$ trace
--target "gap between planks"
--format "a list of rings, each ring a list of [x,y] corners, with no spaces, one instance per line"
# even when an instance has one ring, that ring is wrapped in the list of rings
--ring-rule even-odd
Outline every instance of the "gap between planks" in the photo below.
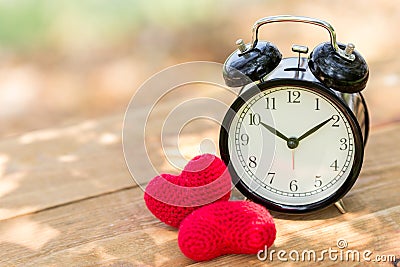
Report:
[[[13,216],[14,217],[9,217],[4,219],[0,219],[0,222],[16,218],[39,213],[55,209],[60,208],[71,205],[76,204],[80,202],[105,196],[129,190],[138,187],[137,185],[134,185],[130,186],[102,193],[95,195],[82,198],[59,204],[58,204],[44,208],[30,212]]]

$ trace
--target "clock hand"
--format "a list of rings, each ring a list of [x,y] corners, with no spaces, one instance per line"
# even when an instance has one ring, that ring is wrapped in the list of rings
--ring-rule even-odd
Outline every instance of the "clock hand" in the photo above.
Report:
[[[311,129],[306,132],[298,138],[297,137],[297,141],[299,141],[307,137],[318,130],[326,124],[331,120],[332,120],[332,117],[328,119],[315,126]]]
[[[269,131],[275,135],[286,141],[287,141],[290,139],[288,138],[280,132],[274,128],[262,122],[259,123]]]
[[[292,149],[292,170],[296,169],[295,168],[295,151],[296,150]]]

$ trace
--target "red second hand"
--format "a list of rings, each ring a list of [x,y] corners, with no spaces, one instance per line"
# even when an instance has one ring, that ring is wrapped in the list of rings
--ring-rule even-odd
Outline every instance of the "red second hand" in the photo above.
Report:
[[[293,148],[292,151],[292,168],[294,171],[294,165],[295,167],[294,162],[294,154],[295,150]]]

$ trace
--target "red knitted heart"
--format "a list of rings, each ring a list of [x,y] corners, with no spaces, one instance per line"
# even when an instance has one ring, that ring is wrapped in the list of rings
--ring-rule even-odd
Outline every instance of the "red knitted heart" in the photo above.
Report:
[[[270,247],[274,242],[276,235],[276,229],[272,218],[266,208],[253,202],[245,201],[220,201],[203,207],[195,211],[184,219],[180,225],[178,240],[179,246],[183,254],[192,259],[198,261],[202,261],[209,260],[222,255],[229,254],[256,254],[259,250],[263,250],[265,246]]]
[[[183,219],[193,211],[204,205],[221,200],[227,200],[230,198],[231,182],[231,178],[225,164],[216,156],[209,154],[194,157],[185,167],[180,175],[162,174],[153,178],[146,187],[144,199],[148,208],[158,219],[167,224],[174,227],[178,227]]]

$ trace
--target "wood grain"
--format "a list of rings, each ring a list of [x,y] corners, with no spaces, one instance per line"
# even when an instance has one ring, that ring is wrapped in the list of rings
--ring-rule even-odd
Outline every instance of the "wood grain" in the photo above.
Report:
[[[14,189],[0,197],[3,219],[0,223],[0,265],[37,266],[247,266],[285,265],[275,258],[273,262],[261,262],[253,255],[227,255],[205,263],[195,263],[181,254],[177,244],[177,231],[162,224],[148,212],[142,199],[143,193],[140,188],[134,186],[124,165],[119,139],[110,138],[112,134],[116,135],[122,118],[118,116],[61,130],[40,131],[0,143],[3,166],[2,186],[16,178],[18,182]],[[288,216],[273,213],[278,231],[278,236],[272,249],[289,251],[295,249],[299,251],[310,249],[317,250],[336,248],[337,239],[346,239],[350,249],[373,251],[373,255],[395,255],[400,258],[400,200],[399,196],[400,154],[400,125],[378,129],[372,133],[368,144],[363,170],[355,186],[344,199],[349,213],[342,215],[333,207],[305,216]],[[319,262],[300,262],[295,264],[307,266],[322,264]],[[323,265],[336,266],[339,262],[323,261]],[[75,129],[81,129],[81,139],[76,140]],[[81,174],[73,175],[73,170],[79,170]],[[361,264],[352,261],[349,266]],[[71,157],[65,155],[76,155],[76,161]],[[17,174],[22,170],[26,170],[26,174]],[[108,140],[106,145],[99,140]],[[65,144],[54,148],[55,144]],[[56,161],[63,155],[65,159]],[[387,262],[385,266],[394,266]]]
[[[0,220],[44,209],[66,203],[131,186],[133,182],[126,169],[122,152],[120,132],[122,121],[122,116],[117,116],[98,121],[87,121],[80,124],[59,129],[49,129],[28,133],[16,138],[0,141]]]
[[[85,121],[79,124],[61,128],[53,128],[27,133],[18,137],[5,139],[0,141],[0,220],[35,212],[99,195],[137,186],[136,182],[145,184],[159,172],[179,172],[187,160],[199,153],[198,146],[204,138],[211,138],[214,144],[218,143],[219,126],[214,122],[204,121],[200,124],[192,123],[190,127],[183,128],[180,137],[180,144],[176,143],[177,132],[164,132],[165,142],[162,146],[160,137],[162,132],[163,122],[170,116],[170,112],[181,103],[188,100],[210,96],[221,104],[211,105],[205,111],[210,118],[212,114],[223,114],[235,95],[222,88],[203,85],[201,89],[194,93],[183,87],[168,94],[158,101],[158,105],[150,109],[149,103],[145,101],[130,114],[125,133],[131,142],[125,148],[125,152],[129,155],[132,151],[136,153],[134,157],[127,159],[141,172],[136,177],[132,178],[126,166],[122,148],[121,130],[124,118],[123,114],[96,120]],[[171,122],[176,130],[176,122],[184,120],[187,112],[180,112],[173,114]],[[145,138],[142,135],[145,129],[139,128],[137,121],[148,116],[147,109],[150,113],[147,119]],[[182,151],[185,158],[176,153],[177,145],[186,148]],[[171,160],[182,165],[174,167],[169,164]],[[147,151],[137,149],[143,146],[144,140]],[[201,101],[194,102],[190,105],[202,105]],[[201,106],[194,110],[205,110]],[[151,102],[151,95],[147,101]]]

